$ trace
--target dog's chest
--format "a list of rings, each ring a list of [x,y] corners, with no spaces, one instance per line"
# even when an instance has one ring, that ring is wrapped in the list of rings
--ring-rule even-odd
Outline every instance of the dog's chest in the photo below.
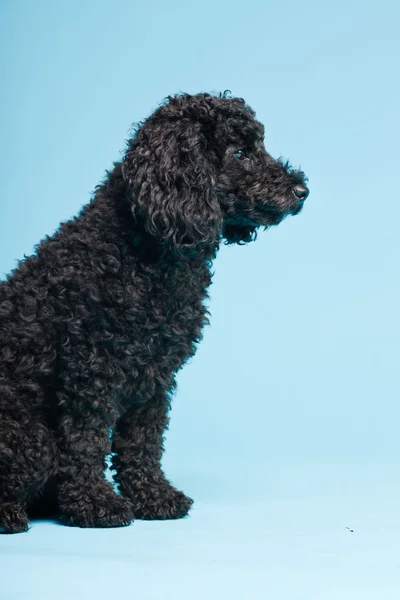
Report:
[[[153,283],[152,288],[144,305],[145,309],[143,315],[138,314],[138,326],[142,333],[148,341],[152,340],[158,351],[164,349],[180,351],[185,353],[189,352],[189,345],[199,339],[204,322],[205,308],[203,302],[206,295],[205,287],[195,273],[192,279],[185,277],[180,278],[176,272],[168,273],[159,281]]]
[[[207,298],[207,288],[211,282],[211,276],[207,265],[194,266],[185,262],[184,264],[170,267],[156,273],[143,270],[135,273],[134,277],[127,275],[124,279],[124,307],[116,324],[114,340],[120,359],[123,359],[129,382],[134,382],[136,387],[148,388],[150,380],[157,380],[162,383],[168,381],[172,373],[176,371],[195,353],[196,345],[201,339],[203,326],[208,323],[204,302]]]

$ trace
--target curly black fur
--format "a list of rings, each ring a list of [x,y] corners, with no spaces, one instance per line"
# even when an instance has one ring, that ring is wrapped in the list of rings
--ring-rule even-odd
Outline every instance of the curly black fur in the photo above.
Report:
[[[134,131],[123,157],[96,188],[93,198],[74,219],[62,223],[56,233],[38,244],[34,255],[25,258],[0,286],[0,525],[7,533],[27,530],[30,511],[55,512],[64,523],[84,527],[124,526],[134,519],[171,519],[185,516],[193,502],[170,484],[159,467],[176,373],[194,353],[208,319],[204,304],[211,279],[210,267],[221,242],[244,244],[254,239],[258,227],[278,224],[286,215],[300,212],[307,191],[304,174],[271,157],[263,148],[264,128],[242,99],[204,93],[171,97]],[[119,496],[104,478],[105,458],[113,450]]]

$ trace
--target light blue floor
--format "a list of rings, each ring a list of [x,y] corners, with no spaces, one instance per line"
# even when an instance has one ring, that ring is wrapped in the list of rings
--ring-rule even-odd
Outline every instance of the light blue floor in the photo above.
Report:
[[[400,596],[400,550],[399,483],[395,465],[372,463],[275,463],[251,473],[244,464],[228,472],[217,468],[194,467],[192,474],[174,473],[173,480],[197,499],[190,518],[175,522],[136,522],[128,528],[109,530],[83,530],[64,527],[48,522],[35,522],[27,534],[0,536],[1,600],[61,600],[126,598],[176,600],[182,599],[277,600],[398,600]]]

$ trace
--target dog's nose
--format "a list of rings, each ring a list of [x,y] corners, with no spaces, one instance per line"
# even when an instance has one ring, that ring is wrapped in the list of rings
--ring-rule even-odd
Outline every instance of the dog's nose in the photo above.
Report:
[[[309,190],[306,186],[298,184],[293,189],[293,191],[297,198],[302,201],[305,201],[309,194]]]

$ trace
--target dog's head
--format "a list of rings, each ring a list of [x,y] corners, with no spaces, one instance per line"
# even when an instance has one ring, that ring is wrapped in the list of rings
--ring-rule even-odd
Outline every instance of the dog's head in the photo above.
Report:
[[[264,126],[256,120],[254,111],[240,98],[231,98],[226,95],[199,94],[195,95],[182,94],[170,98],[145,121],[139,124],[133,137],[130,141],[122,165],[123,178],[128,185],[133,216],[143,220],[147,232],[178,248],[216,244],[223,239],[228,243],[245,243],[254,239],[258,227],[275,225],[288,215],[299,213],[308,194],[305,177],[302,172],[291,169],[288,163],[273,159],[264,148]]]

